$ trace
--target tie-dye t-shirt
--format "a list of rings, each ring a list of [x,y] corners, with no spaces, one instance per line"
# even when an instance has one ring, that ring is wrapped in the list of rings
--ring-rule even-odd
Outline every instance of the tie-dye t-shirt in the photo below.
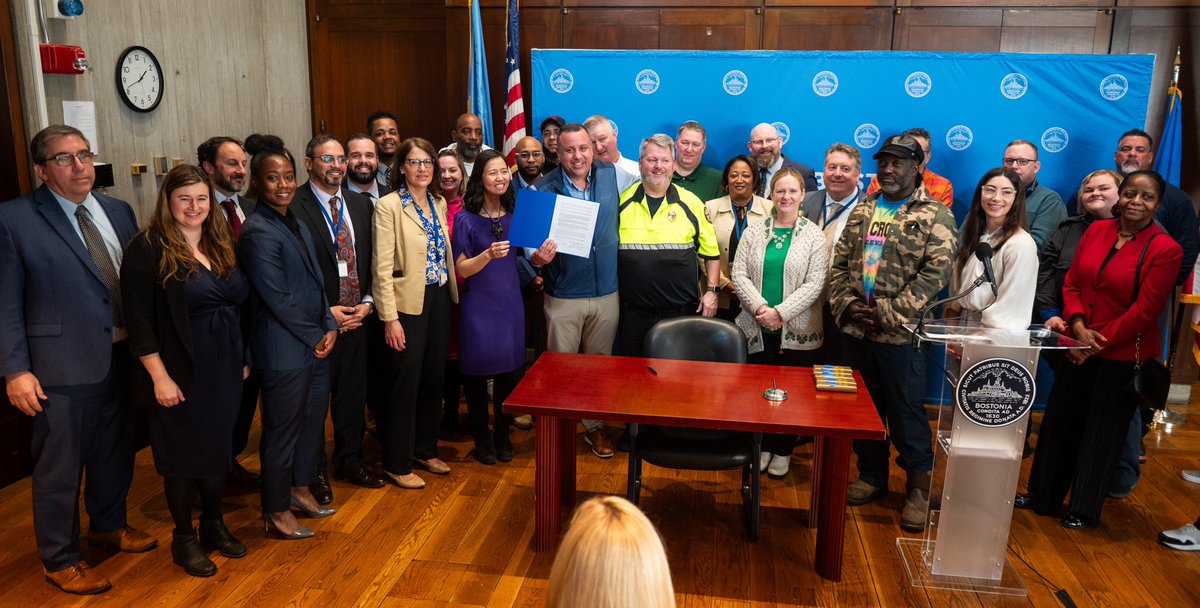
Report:
[[[864,278],[864,291],[867,306],[873,306],[873,293],[880,262],[891,223],[899,209],[908,202],[908,198],[896,202],[890,201],[881,196],[877,201],[868,229],[864,244],[863,262]]]

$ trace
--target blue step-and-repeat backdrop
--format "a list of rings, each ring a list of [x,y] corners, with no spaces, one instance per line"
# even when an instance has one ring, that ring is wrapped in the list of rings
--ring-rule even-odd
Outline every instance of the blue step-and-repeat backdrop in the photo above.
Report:
[[[636,160],[641,139],[660,131],[674,136],[680,123],[694,119],[705,126],[709,137],[704,163],[719,169],[735,154],[746,153],[751,128],[762,121],[776,125],[785,141],[783,153],[814,168],[820,180],[824,151],[835,141],[858,147],[864,156],[864,186],[874,173],[873,155],[886,137],[912,127],[923,127],[932,134],[932,169],[950,179],[955,187],[955,212],[961,221],[980,175],[1000,164],[1006,143],[1019,138],[1037,144],[1041,162],[1040,181],[1068,199],[1086,174],[1098,168],[1114,168],[1113,154],[1120,134],[1131,128],[1144,128],[1154,63],[1153,55],[966,54],[913,52],[754,52],[532,50],[532,86],[534,126],[552,114],[577,123],[594,114],[604,114],[617,125],[621,154]],[[941,371],[930,365],[928,402],[940,402]],[[1038,403],[1046,401],[1049,378],[1039,374]]]
[[[872,156],[886,137],[912,127],[923,127],[932,134],[932,169],[953,181],[959,208],[967,204],[980,175],[1000,163],[1006,142],[1023,138],[1039,145],[1042,182],[1068,199],[1084,175],[1097,168],[1112,168],[1116,143],[1122,131],[1144,127],[1154,62],[1153,55],[966,54],[913,52],[660,51],[532,50],[532,86],[534,126],[552,114],[576,123],[593,114],[604,114],[618,126],[621,154],[636,160],[641,139],[660,131],[674,136],[679,124],[689,119],[701,122],[709,133],[704,163],[719,168],[735,154],[745,153],[751,127],[762,122],[776,124],[785,140],[783,153],[820,171],[827,146],[838,140],[858,147],[864,154],[864,173],[874,174]]]

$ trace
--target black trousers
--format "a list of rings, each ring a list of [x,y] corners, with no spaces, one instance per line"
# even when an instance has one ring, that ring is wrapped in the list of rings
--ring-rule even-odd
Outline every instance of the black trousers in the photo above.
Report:
[[[498,447],[508,444],[508,433],[512,417],[503,411],[503,404],[515,388],[518,381],[519,369],[506,373],[487,376],[461,375],[462,382],[466,395],[471,434],[477,445],[490,439]],[[487,382],[488,378],[493,379],[493,392],[492,397],[494,417],[494,433],[492,437],[488,437],[488,405]]]
[[[364,325],[356,329],[340,333],[329,357],[330,377],[330,414],[333,423],[334,439],[332,458],[333,467],[339,471],[362,464],[362,443],[365,430],[365,406],[368,394],[370,365],[368,348],[369,328]],[[324,442],[318,454],[319,469],[324,470],[326,461]]]
[[[845,352],[844,337],[836,323],[829,305],[826,303],[822,305],[823,343],[817,351],[816,363],[832,365],[849,365],[849,358]]]
[[[133,417],[128,410],[125,390],[131,360],[126,342],[113,344],[109,374],[97,384],[60,387],[44,386],[43,390],[48,399],[42,402],[43,411],[34,416],[31,440],[31,452],[34,463],[32,475],[32,509],[39,556],[48,571],[62,570],[81,560],[79,494],[85,471],[84,502],[90,521],[90,530],[109,533],[127,526],[126,499],[133,475]]]
[[[685,316],[694,315],[699,303],[693,303],[679,308],[669,309],[648,309],[622,303],[620,309],[615,354],[621,356],[643,357],[643,345],[646,334],[658,321]]]
[[[235,461],[240,454],[245,451],[249,441],[249,436],[255,412],[258,406],[260,394],[260,385],[258,372],[253,367],[243,382],[243,389],[241,402],[233,431],[232,457]]]
[[[392,380],[391,375],[391,350],[387,345],[384,337],[383,324],[376,315],[370,315],[364,324],[367,331],[367,346],[368,350],[367,359],[368,368],[367,379],[367,407],[374,413],[386,407],[390,400]]]
[[[260,456],[262,472],[262,505],[265,512],[281,512],[290,509],[290,491],[292,487],[304,487],[312,483],[317,472],[318,456],[324,447],[324,422],[329,401],[329,361],[314,359],[305,367],[294,370],[259,370],[262,393],[262,435],[260,443]]]
[[[818,359],[819,350],[794,350],[781,348],[781,334],[762,333],[764,347],[762,351],[750,354],[747,361],[752,364],[783,366],[812,367]],[[770,452],[775,455],[790,455],[794,451],[797,435],[784,434],[764,433],[762,441],[762,450]]]
[[[460,405],[460,397],[463,390],[464,378],[458,373],[458,359],[447,359],[444,364],[443,379],[443,405],[441,426],[445,431],[457,430]]]
[[[450,294],[448,285],[438,286],[426,286],[422,312],[416,315],[399,314],[399,321],[404,330],[406,347],[403,351],[391,350],[391,372],[393,379],[390,399],[386,408],[375,413],[381,436],[384,470],[396,475],[410,474],[412,458],[428,459],[437,458],[437,436],[441,410],[445,359],[450,335]]]
[[[1114,470],[1127,434],[1134,410],[1138,407],[1137,397],[1126,389],[1135,365],[1130,361],[1115,361],[1093,356],[1080,365],[1065,363],[1059,367],[1039,432],[1029,485],[1035,511],[1041,514],[1056,515],[1070,491],[1069,511],[1093,522],[1099,519]]]

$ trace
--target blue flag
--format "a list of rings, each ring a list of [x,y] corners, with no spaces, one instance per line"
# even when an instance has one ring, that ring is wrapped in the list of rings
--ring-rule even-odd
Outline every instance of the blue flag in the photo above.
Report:
[[[1172,86],[1168,92],[1168,113],[1164,124],[1154,168],[1167,182],[1179,187],[1181,183],[1182,131],[1182,94],[1180,88]]]
[[[494,142],[489,84],[479,4],[479,0],[470,0],[471,41],[469,71],[468,112],[474,113],[480,118],[483,129],[483,143],[494,148]]]

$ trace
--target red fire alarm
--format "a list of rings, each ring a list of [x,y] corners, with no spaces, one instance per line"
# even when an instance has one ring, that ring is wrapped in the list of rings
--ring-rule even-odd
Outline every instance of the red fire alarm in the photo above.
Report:
[[[42,71],[46,74],[70,74],[74,75],[83,74],[89,69],[89,63],[82,48],[77,46],[52,44],[40,44]]]

